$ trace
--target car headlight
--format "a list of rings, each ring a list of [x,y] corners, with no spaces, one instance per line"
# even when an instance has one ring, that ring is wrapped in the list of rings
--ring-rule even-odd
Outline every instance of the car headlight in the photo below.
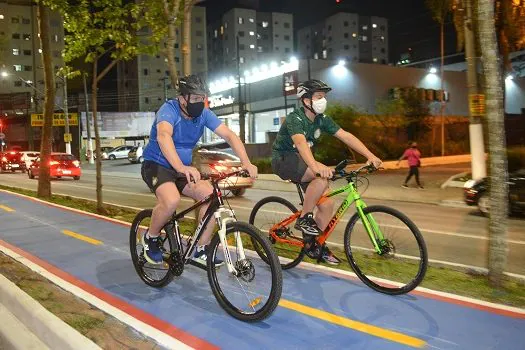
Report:
[[[472,188],[475,184],[476,186],[476,180],[471,179],[471,180],[466,181],[463,187],[467,189],[470,188]]]

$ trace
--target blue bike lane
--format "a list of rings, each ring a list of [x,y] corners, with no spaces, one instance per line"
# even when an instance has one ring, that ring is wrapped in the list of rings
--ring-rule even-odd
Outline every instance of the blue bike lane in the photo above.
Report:
[[[129,225],[49,204],[0,190],[0,250],[19,256],[71,285],[90,302],[97,301],[110,305],[114,315],[124,321],[136,320],[146,328],[155,330],[167,337],[153,337],[167,348],[173,348],[286,349],[397,349],[420,348],[455,349],[523,349],[523,333],[525,329],[525,311],[427,291],[419,291],[403,296],[388,296],[373,291],[349,274],[306,264],[283,273],[284,282],[282,299],[274,314],[262,322],[250,324],[235,320],[224,312],[217,303],[210,289],[205,271],[190,266],[168,286],[162,289],[150,288],[139,279],[132,265],[129,250]]]

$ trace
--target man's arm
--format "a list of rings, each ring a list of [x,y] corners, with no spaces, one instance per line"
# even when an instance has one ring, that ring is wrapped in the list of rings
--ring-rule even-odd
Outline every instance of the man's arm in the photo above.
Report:
[[[382,163],[380,159],[373,154],[359,139],[352,134],[340,128],[334,135],[337,138],[347,145],[347,146],[356,151],[365,157],[366,157],[369,162],[373,163],[374,166],[379,167]]]
[[[238,136],[230,129],[224,124],[220,124],[214,131],[217,135],[224,139],[232,148],[235,154],[241,159],[242,167],[246,169],[251,174],[249,175],[253,178],[257,177],[257,167],[252,164],[247,155],[246,150],[242,142]]]

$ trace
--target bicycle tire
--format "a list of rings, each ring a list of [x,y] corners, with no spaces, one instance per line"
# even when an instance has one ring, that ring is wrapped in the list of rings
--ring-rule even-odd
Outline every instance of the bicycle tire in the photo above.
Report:
[[[272,284],[270,294],[266,303],[261,309],[254,313],[244,313],[236,307],[227,299],[218,283],[217,270],[215,266],[215,257],[218,249],[221,242],[218,234],[214,235],[209,246],[210,247],[207,258],[207,269],[210,286],[220,306],[230,315],[239,320],[246,322],[258,322],[270,316],[277,306],[280,300],[282,292],[282,270],[280,266],[279,261],[268,240],[262,234],[259,230],[252,225],[242,222],[234,222],[227,225],[226,232],[230,233],[238,231],[249,235],[251,239],[255,239],[261,246],[264,251],[268,261],[267,263],[271,272],[271,280]]]
[[[131,226],[129,242],[130,246],[130,251],[134,267],[141,280],[150,286],[157,288],[161,288],[169,284],[173,280],[174,276],[169,267],[166,269],[166,274],[163,278],[156,280],[147,275],[144,270],[144,262],[140,262],[141,258],[137,253],[137,238],[138,240],[137,232],[140,226],[140,223],[145,219],[151,217],[152,213],[152,209],[146,209],[139,212],[135,217]],[[176,246],[176,241],[172,230],[166,226],[163,228],[166,235],[166,239],[167,239],[171,249]]]
[[[280,197],[275,196],[271,196],[262,199],[256,203],[251,212],[249,219],[249,223],[255,226],[260,230],[266,235],[267,234],[271,242],[275,242],[271,238],[270,233],[265,231],[256,225],[256,217],[259,211],[264,205],[274,203],[278,203],[287,207],[290,211],[290,215],[297,212],[298,210],[292,203],[287,200]],[[299,264],[303,259],[305,255],[304,249],[301,249],[298,255],[291,261],[287,263],[280,263],[283,270],[291,269]],[[260,248],[253,242],[256,251],[264,262],[266,258]],[[282,219],[287,218],[284,215]]]
[[[405,294],[416,288],[422,281],[425,275],[428,265],[428,252],[422,235],[417,227],[407,216],[395,209],[385,206],[377,205],[364,208],[362,212],[366,215],[374,213],[382,213],[393,216],[405,224],[416,240],[421,259],[414,279],[402,286],[398,287],[394,284],[381,285],[375,282],[373,278],[369,279],[356,262],[350,241],[352,233],[356,224],[361,218],[358,213],[354,214],[348,223],[345,229],[344,239],[345,253],[350,264],[355,273],[364,284],[373,289],[384,294],[395,295]]]

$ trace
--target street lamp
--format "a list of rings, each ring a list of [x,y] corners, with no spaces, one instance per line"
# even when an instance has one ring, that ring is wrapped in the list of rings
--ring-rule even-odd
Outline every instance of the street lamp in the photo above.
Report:
[[[338,65],[340,66],[344,66],[346,65],[346,61],[343,59],[342,59],[338,61]]]
[[[429,72],[431,74],[435,74],[437,73],[437,69],[434,67],[430,67]]]

